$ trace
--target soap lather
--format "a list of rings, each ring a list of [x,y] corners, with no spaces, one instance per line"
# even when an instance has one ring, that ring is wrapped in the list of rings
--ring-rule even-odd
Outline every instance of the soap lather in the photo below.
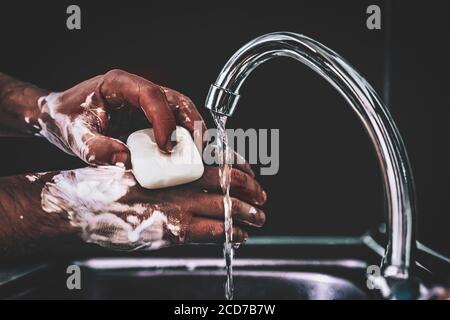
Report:
[[[146,129],[137,131],[131,134],[126,141],[131,153],[131,161],[134,175],[139,184],[143,187],[149,189],[156,189],[170,187],[187,183],[197,180],[203,175],[204,167],[201,156],[188,130],[182,127],[176,126],[176,144],[170,154],[161,152],[156,143],[153,129]]]

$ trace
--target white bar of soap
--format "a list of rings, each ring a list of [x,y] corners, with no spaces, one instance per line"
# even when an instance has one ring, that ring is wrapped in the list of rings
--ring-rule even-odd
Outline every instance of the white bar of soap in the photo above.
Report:
[[[201,156],[188,130],[182,127],[176,126],[176,135],[177,143],[170,154],[166,154],[160,151],[155,140],[153,129],[146,129],[137,131],[131,134],[126,141],[131,153],[131,160],[134,176],[141,186],[148,189],[153,189],[164,188],[188,183],[199,179],[203,174],[204,168]]]

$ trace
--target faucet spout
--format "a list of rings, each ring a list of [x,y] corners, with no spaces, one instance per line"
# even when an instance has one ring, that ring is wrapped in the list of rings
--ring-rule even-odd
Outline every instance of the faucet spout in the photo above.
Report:
[[[370,84],[348,63],[336,53],[315,40],[299,34],[284,32],[277,32],[264,35],[257,38],[245,45],[232,56],[223,68],[216,81],[211,87],[206,102],[206,107],[214,112],[227,116],[231,116],[235,110],[239,97],[239,89],[247,77],[257,66],[275,57],[290,57],[305,64],[323,77],[343,96],[362,122],[374,145],[382,172],[387,206],[387,222],[389,239],[382,264],[383,276],[399,279],[406,279],[410,277],[410,271],[413,262],[412,255],[415,245],[414,233],[415,203],[415,195],[413,178],[406,150],[400,134],[390,113]]]

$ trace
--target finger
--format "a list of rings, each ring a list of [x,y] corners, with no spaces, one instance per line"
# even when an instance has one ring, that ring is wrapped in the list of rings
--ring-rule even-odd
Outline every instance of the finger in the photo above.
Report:
[[[230,149],[232,153],[230,158],[232,158],[230,160],[234,168],[236,168],[246,173],[252,177],[255,177],[255,174],[250,165],[242,156],[235,151]],[[218,159],[217,153],[218,151],[217,145],[213,144],[209,144],[206,148],[205,154],[210,155],[214,159]]]
[[[140,103],[148,119],[152,123],[156,142],[159,148],[163,151],[168,153],[171,152],[177,140],[172,140],[172,135],[175,131],[176,127],[176,121],[163,92],[159,87],[157,88],[147,87],[141,89],[140,99]]]
[[[110,165],[123,166],[128,169],[131,168],[131,158],[129,149],[124,143],[119,140],[102,135],[98,133],[94,132],[89,139],[85,140],[84,143],[85,148],[80,157],[89,164],[94,165]]]
[[[252,177],[253,179],[255,176],[255,174],[249,163],[239,154],[235,151],[233,149],[233,154],[235,158],[234,157],[235,160],[233,164],[234,167],[246,173]]]
[[[205,218],[195,217],[191,221],[190,225],[186,233],[186,241],[193,243],[222,243],[225,239],[224,226],[224,222],[217,220]],[[248,233],[240,227],[234,226],[232,233],[232,243],[241,243],[245,241],[248,236]]]
[[[130,152],[127,146],[122,142],[120,140],[105,136],[97,132],[95,128],[83,122],[75,121],[70,128],[68,138],[69,143],[73,152],[81,159],[87,163],[93,165],[113,165],[124,166],[127,168],[131,168]]]
[[[256,180],[244,172],[233,168],[231,171],[230,194],[233,196],[252,204],[260,206],[266,203],[267,197],[265,192]],[[201,179],[195,182],[200,188],[216,192],[221,191],[220,182],[219,167],[207,166]]]
[[[197,197],[196,197],[190,209],[196,216],[200,216],[219,219],[223,219],[224,213],[224,198],[222,195],[206,193]],[[254,227],[261,227],[265,222],[266,217],[264,212],[260,209],[253,206],[237,198],[231,197],[232,216],[234,220],[246,225]]]
[[[190,98],[172,89],[164,87],[161,87],[163,90],[169,103],[171,109],[175,116],[177,123],[185,128],[190,132],[193,137],[195,142],[202,146],[202,150],[205,146],[207,141],[204,139],[204,135],[207,131],[206,125],[202,117],[198,111],[195,105]]]
[[[121,70],[113,70],[105,74],[104,79],[98,86],[94,98],[102,100],[108,105],[114,107],[121,107],[125,105],[141,108],[153,127],[155,136],[156,143],[161,150],[168,153],[172,150],[175,143],[171,138],[176,126],[176,121],[163,91],[160,87],[145,79]]]

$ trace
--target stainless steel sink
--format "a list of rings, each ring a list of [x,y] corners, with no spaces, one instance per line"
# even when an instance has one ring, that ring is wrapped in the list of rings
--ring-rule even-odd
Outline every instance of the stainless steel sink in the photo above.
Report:
[[[184,300],[195,299],[205,300],[210,299],[224,299],[224,293],[225,273],[220,271],[139,271],[127,273],[113,272],[104,273],[96,276],[90,291],[90,298],[107,299],[180,299]],[[234,273],[235,293],[235,299],[299,299],[303,300],[318,299],[322,300],[337,299],[369,299],[366,294],[349,281],[339,278],[316,273],[296,272],[256,271],[237,271]]]
[[[27,299],[59,299],[63,298],[86,299],[181,299],[185,300],[196,299],[224,299],[225,273],[223,269],[223,259],[169,259],[147,258],[97,258],[72,262],[80,267],[82,278],[82,290],[67,290],[63,277],[67,277],[63,268],[55,268],[48,272],[48,281],[43,281],[33,289],[17,297]],[[235,299],[370,299],[375,296],[364,287],[366,263],[355,260],[334,260],[330,261],[304,260],[238,259],[234,266]],[[56,280],[57,275],[61,276],[61,281]],[[41,281],[47,276],[40,276]]]
[[[179,246],[153,252],[115,253],[111,258],[111,253],[99,250],[94,251],[74,259],[72,254],[64,256],[61,252],[57,260],[46,260],[51,262],[25,263],[26,268],[21,268],[17,265],[0,269],[0,299],[187,299],[224,299],[225,272],[223,259],[210,257],[219,257],[222,251],[220,246]],[[260,238],[250,241],[239,249],[239,257],[234,261],[235,291],[235,299],[377,299],[382,297],[378,290],[368,290],[367,285],[367,266],[377,265],[383,255],[383,250],[372,237],[365,236],[361,238],[315,238],[307,237],[266,239]],[[422,290],[443,284],[448,277],[450,259],[431,251],[419,243],[418,248],[417,276],[423,282]],[[66,285],[68,265],[80,266],[81,276],[81,290],[69,290]]]

